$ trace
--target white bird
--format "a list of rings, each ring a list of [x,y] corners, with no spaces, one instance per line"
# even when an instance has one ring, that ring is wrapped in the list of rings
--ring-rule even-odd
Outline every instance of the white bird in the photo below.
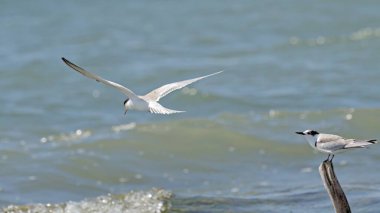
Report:
[[[304,135],[309,144],[315,149],[321,152],[329,154],[326,160],[327,162],[332,154],[331,162],[335,154],[349,149],[360,148],[365,148],[370,145],[377,143],[377,139],[367,140],[346,139],[340,136],[331,134],[326,134],[320,133],[314,130],[306,130],[302,132],[296,132],[296,134]]]
[[[148,111],[152,113],[159,114],[170,114],[183,112],[185,111],[179,111],[166,108],[159,104],[158,101],[163,97],[174,91],[182,88],[190,84],[200,80],[207,77],[221,73],[221,71],[215,73],[200,77],[182,81],[172,83],[164,85],[152,91],[145,95],[141,96],[137,95],[129,89],[117,83],[104,79],[97,75],[91,73],[78,66],[64,58],[61,59],[70,67],[85,76],[89,78],[93,79],[97,81],[113,87],[117,89],[127,96],[127,98],[124,102],[125,111],[124,115],[130,109],[141,111]]]

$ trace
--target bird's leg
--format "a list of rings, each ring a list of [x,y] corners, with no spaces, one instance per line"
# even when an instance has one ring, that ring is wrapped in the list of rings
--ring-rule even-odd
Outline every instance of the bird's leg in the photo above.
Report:
[[[331,159],[330,160],[331,163],[335,155],[333,154]]]
[[[329,161],[330,153],[327,158],[324,162],[325,162]]]

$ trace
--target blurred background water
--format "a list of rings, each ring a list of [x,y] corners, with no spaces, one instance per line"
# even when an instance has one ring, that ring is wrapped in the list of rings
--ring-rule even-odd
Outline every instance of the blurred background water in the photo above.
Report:
[[[334,211],[322,184],[317,169],[326,156],[314,152],[302,138],[293,132],[309,129],[363,139],[380,138],[379,64],[380,46],[380,5],[375,1],[172,1],[56,1],[38,0],[34,1],[2,1],[0,9],[0,91],[0,204],[4,212],[28,210],[38,212],[50,211],[83,212],[138,212],[163,211],[169,208],[170,212],[322,212]],[[354,212],[377,212],[380,207],[380,148],[376,145],[367,150],[359,150],[336,156],[335,169]],[[222,74],[208,78],[167,96],[161,102],[164,106],[188,112],[169,116],[151,115],[147,113],[131,111],[123,117],[124,95],[113,89],[85,78],[63,64],[62,56],[99,75],[127,86],[141,95],[163,84],[225,70]]]

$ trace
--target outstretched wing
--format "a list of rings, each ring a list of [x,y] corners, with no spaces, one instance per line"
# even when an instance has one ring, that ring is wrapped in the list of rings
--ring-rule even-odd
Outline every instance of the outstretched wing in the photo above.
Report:
[[[113,87],[117,89],[126,95],[130,98],[134,98],[137,97],[131,90],[121,85],[111,81],[104,79],[101,77],[91,73],[78,66],[66,59],[62,57],[62,60],[70,67],[76,71],[87,77],[95,80],[98,82],[100,82]]]
[[[144,99],[148,101],[159,101],[160,99],[161,98],[174,91],[182,88],[190,84],[200,80],[207,77],[221,73],[224,71],[220,71],[215,73],[200,77],[182,81],[172,83],[164,85],[154,90],[143,96]]]
[[[179,111],[166,108],[159,104],[160,103],[154,102],[149,102],[149,110],[151,113],[158,114],[168,114],[181,113],[186,111]]]

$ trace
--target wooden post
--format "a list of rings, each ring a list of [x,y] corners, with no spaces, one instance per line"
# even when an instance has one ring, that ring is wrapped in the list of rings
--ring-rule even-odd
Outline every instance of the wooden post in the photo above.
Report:
[[[350,207],[346,197],[343,191],[335,174],[332,162],[328,161],[324,161],[319,167],[319,172],[320,174],[325,187],[331,199],[336,213],[351,213]]]

